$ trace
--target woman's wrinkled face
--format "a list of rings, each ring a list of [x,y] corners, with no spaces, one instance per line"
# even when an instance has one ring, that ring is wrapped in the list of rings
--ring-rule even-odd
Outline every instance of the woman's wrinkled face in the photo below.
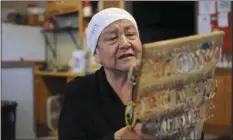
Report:
[[[107,27],[104,30],[99,37],[98,46],[96,50],[96,60],[106,68],[114,70],[123,71],[128,71],[133,65],[141,56],[142,46],[139,36],[134,25],[131,21],[127,20],[120,20],[111,24]]]

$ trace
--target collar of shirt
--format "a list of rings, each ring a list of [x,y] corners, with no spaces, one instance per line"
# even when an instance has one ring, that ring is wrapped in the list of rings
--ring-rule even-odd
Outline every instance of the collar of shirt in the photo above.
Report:
[[[103,67],[101,67],[98,72],[98,83],[99,85],[100,95],[102,99],[102,100],[106,101],[110,101],[111,103],[116,104],[120,102],[124,107],[124,105],[121,101],[119,97],[118,97],[116,93],[111,86],[107,80],[105,72]]]

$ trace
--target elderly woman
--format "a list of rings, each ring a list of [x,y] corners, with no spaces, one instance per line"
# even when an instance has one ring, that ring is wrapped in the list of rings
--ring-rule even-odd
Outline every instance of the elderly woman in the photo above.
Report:
[[[137,24],[134,18],[125,10],[117,8],[108,8],[94,15],[90,22],[86,31],[87,43],[97,62],[103,66],[93,74],[82,77],[77,77],[67,85],[66,93],[64,95],[64,100],[59,122],[59,130],[58,132],[60,140],[69,140],[73,139],[82,140],[88,140],[90,139],[95,140],[128,139],[140,139],[143,137],[141,133],[139,124],[132,130],[126,127],[124,115],[127,102],[131,101],[131,96],[132,88],[127,79],[128,71],[138,59],[140,59],[142,49],[142,45],[139,36]]]

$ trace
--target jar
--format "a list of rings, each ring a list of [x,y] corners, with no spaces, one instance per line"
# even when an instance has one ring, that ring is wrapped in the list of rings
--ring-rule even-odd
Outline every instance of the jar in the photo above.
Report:
[[[39,25],[43,25],[44,21],[44,15],[45,9],[40,7],[36,4],[29,4],[27,8],[28,18],[28,25],[38,26]]]
[[[88,17],[92,16],[92,9],[91,2],[89,1],[85,2],[84,1],[83,15],[84,17]]]

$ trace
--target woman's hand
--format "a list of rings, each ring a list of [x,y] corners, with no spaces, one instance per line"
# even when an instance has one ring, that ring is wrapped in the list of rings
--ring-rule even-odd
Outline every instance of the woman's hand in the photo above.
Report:
[[[129,139],[142,140],[155,140],[155,138],[154,137],[150,137],[143,135],[142,131],[141,133],[142,124],[139,123],[135,125],[134,129],[131,129],[127,127],[124,127],[118,130],[114,135],[115,140],[122,140],[120,139],[125,140]]]
[[[131,129],[127,127],[124,127],[120,129],[116,132],[115,131],[114,138],[116,140],[125,140],[130,139],[141,140],[140,136],[135,132]]]
[[[134,128],[134,131],[141,139],[146,140],[156,140],[155,137],[149,136],[144,135],[141,131],[142,129],[142,124],[141,123],[137,123]]]

